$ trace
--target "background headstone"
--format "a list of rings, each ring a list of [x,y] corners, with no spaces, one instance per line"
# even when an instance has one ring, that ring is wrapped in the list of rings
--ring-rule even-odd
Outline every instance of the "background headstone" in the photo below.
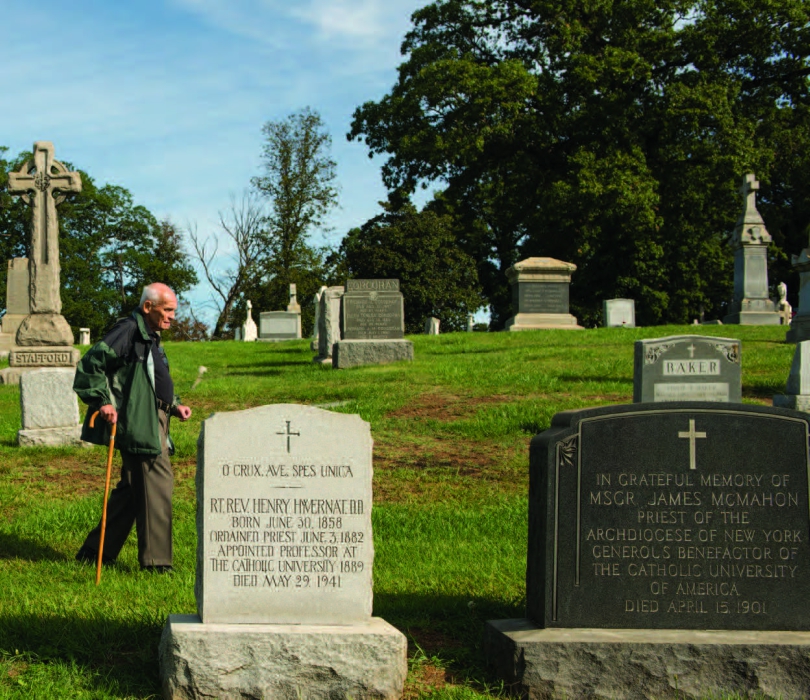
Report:
[[[798,342],[810,340],[810,248],[804,248],[799,255],[791,255],[792,266],[799,274],[800,281],[799,296],[799,303],[796,315],[792,318],[790,330],[786,334],[785,342]]]
[[[633,299],[612,299],[603,301],[603,322],[605,327],[635,327],[635,303]]]
[[[532,439],[530,451],[529,543],[527,561],[527,619],[498,621],[487,626],[485,653],[498,663],[507,682],[516,682],[518,692],[540,698],[547,687],[565,697],[701,697],[721,691],[772,697],[806,697],[810,689],[809,633],[810,547],[808,540],[808,414],[768,407],[691,402],[666,405],[624,405],[565,412],[554,416],[551,428]]]
[[[79,328],[79,343],[77,344],[84,345],[90,345],[90,328]]]
[[[581,329],[576,318],[569,313],[569,288],[572,274],[576,269],[576,265],[551,258],[534,257],[518,262],[507,270],[507,277],[512,289],[512,308],[515,315],[506,321],[504,329],[511,331],[556,328]]]
[[[766,228],[763,220],[756,207],[756,192],[759,188],[759,183],[753,174],[747,174],[739,191],[743,198],[743,211],[738,220],[732,236],[731,243],[734,253],[734,292],[728,315],[723,318],[723,324],[760,325],[779,325],[780,319],[769,296],[768,282],[767,255],[768,246],[772,239]]]
[[[312,352],[318,352],[319,324],[320,326],[320,303],[322,295],[326,288],[325,286],[321,286],[318,292],[314,296],[314,315],[313,332],[311,337],[310,348]]]
[[[741,342],[736,339],[694,335],[681,335],[635,341],[634,366],[634,402],[685,401],[683,400],[741,403]]]
[[[780,321],[781,325],[790,325],[792,318],[792,307],[787,300],[788,289],[786,284],[781,281],[777,287],[778,296],[778,300],[776,304],[776,310],[780,316]]]
[[[359,366],[413,360],[413,344],[404,338],[404,302],[398,279],[349,279],[346,284],[346,290],[341,299],[341,339],[333,344],[333,366],[339,370]]]
[[[358,417],[307,406],[284,404],[214,415],[203,422],[198,445],[197,490],[197,572],[195,588],[198,616],[171,615],[161,639],[160,659],[164,690],[171,697],[186,697],[185,692],[212,697],[400,697],[407,670],[405,636],[380,618],[372,618],[372,442],[369,424]]]
[[[810,341],[800,341],[796,345],[786,387],[785,394],[778,394],[773,396],[773,406],[788,408],[806,412],[810,412]]]
[[[236,339],[246,342],[251,342],[257,340],[258,336],[258,332],[256,324],[252,317],[252,302],[248,299],[246,302],[246,319],[241,329],[240,337]]]
[[[16,338],[16,333],[21,323],[30,312],[29,295],[29,281],[28,258],[15,258],[8,261],[6,296],[6,312],[2,320],[2,334],[13,336],[12,344]]]
[[[296,313],[300,315],[301,311],[301,307],[297,301],[297,288],[296,284],[292,283],[289,286],[289,291],[290,299],[286,310],[292,313]]]
[[[300,314],[286,311],[273,311],[269,312],[260,312],[259,317],[258,340],[268,342],[296,339],[301,337],[301,321]]]
[[[74,370],[65,368],[43,368],[24,373],[20,378],[20,400],[22,428],[18,433],[18,442],[19,446],[65,445],[81,443],[80,435],[81,429],[77,397],[73,390]]]
[[[332,364],[332,357],[334,344],[341,340],[340,330],[341,300],[345,290],[343,286],[333,286],[322,290],[320,304],[318,334],[318,354],[312,361],[324,364]]]
[[[440,335],[440,319],[433,317],[428,317],[425,322],[425,334],[432,335]]]
[[[474,318],[475,318],[473,314],[468,314],[467,323],[467,332],[473,332],[474,330]]]

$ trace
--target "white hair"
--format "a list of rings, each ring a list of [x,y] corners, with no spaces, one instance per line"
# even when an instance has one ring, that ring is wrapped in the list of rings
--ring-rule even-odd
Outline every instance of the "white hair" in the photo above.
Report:
[[[164,300],[166,290],[172,291],[162,283],[153,283],[144,287],[142,293],[139,304],[138,306],[142,308],[145,301],[149,300],[155,305],[160,305]]]

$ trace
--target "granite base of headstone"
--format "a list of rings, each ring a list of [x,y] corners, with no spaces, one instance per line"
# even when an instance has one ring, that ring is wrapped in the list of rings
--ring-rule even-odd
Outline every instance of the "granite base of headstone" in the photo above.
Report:
[[[792,409],[805,412],[810,412],[810,341],[802,341],[797,343],[784,394],[773,395],[773,406]]]
[[[334,286],[326,288],[322,288],[321,293],[318,317],[318,354],[313,358],[313,362],[332,366],[333,360],[332,355],[333,345],[341,339],[340,319],[341,311],[341,299],[345,291],[344,286]]]
[[[391,340],[360,339],[356,340],[340,340],[333,345],[332,358],[333,367],[337,369],[346,369],[366,365],[385,364],[402,361],[412,361],[414,357],[413,343],[407,339]]]
[[[20,400],[22,427],[17,434],[19,446],[52,446],[81,444],[81,429],[77,399],[73,389],[74,371],[70,369],[49,368],[33,370],[22,375],[20,379]]]
[[[537,258],[526,259],[517,263],[508,269],[506,274],[512,289],[512,307],[515,315],[506,321],[504,329],[510,331],[545,329],[582,329],[574,316],[569,313],[569,288],[572,274],[576,269],[576,265],[551,258]]]
[[[810,416],[796,411],[751,405],[675,402],[602,407],[556,414],[549,429],[533,438],[530,449],[529,526],[526,584],[527,618],[488,622],[484,642],[485,655],[518,695],[531,697],[692,698],[731,694],[792,698],[810,697],[810,546],[808,542],[808,443]]]
[[[695,335],[683,335],[640,340],[635,342],[633,402],[693,401],[741,402],[741,341],[734,339]]]
[[[617,298],[603,301],[603,323],[605,327],[635,327],[635,301],[632,299],[625,299]]]
[[[356,415],[341,414],[309,406],[282,404],[214,415],[204,421],[198,442],[196,615],[171,615],[164,629],[159,652],[162,687],[165,698],[400,698],[407,671],[407,643],[403,634],[382,619],[371,617],[373,552],[372,510],[372,442],[369,424]]]

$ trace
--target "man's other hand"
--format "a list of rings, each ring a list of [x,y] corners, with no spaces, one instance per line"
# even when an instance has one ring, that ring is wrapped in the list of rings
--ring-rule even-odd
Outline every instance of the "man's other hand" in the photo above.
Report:
[[[183,405],[177,405],[175,408],[175,416],[178,417],[181,422],[188,420],[192,413],[192,409],[190,407]]]

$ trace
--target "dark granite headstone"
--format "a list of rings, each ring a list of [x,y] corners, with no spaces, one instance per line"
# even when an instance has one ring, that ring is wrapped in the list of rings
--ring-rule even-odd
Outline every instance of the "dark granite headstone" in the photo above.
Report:
[[[404,312],[403,297],[399,289],[399,280],[395,279],[365,280],[351,279],[346,282],[346,290],[341,299],[341,335],[344,340],[373,339],[402,339],[404,335]]]
[[[695,335],[683,335],[641,340],[635,342],[634,371],[634,402],[688,401],[741,402],[741,341],[734,339]]]
[[[610,406],[556,414],[550,429],[536,436],[531,443],[527,604],[529,617],[540,627],[566,627],[724,630],[809,630],[810,622],[810,549],[808,543],[808,446],[810,415],[790,410],[738,404],[720,405],[704,402]]]

